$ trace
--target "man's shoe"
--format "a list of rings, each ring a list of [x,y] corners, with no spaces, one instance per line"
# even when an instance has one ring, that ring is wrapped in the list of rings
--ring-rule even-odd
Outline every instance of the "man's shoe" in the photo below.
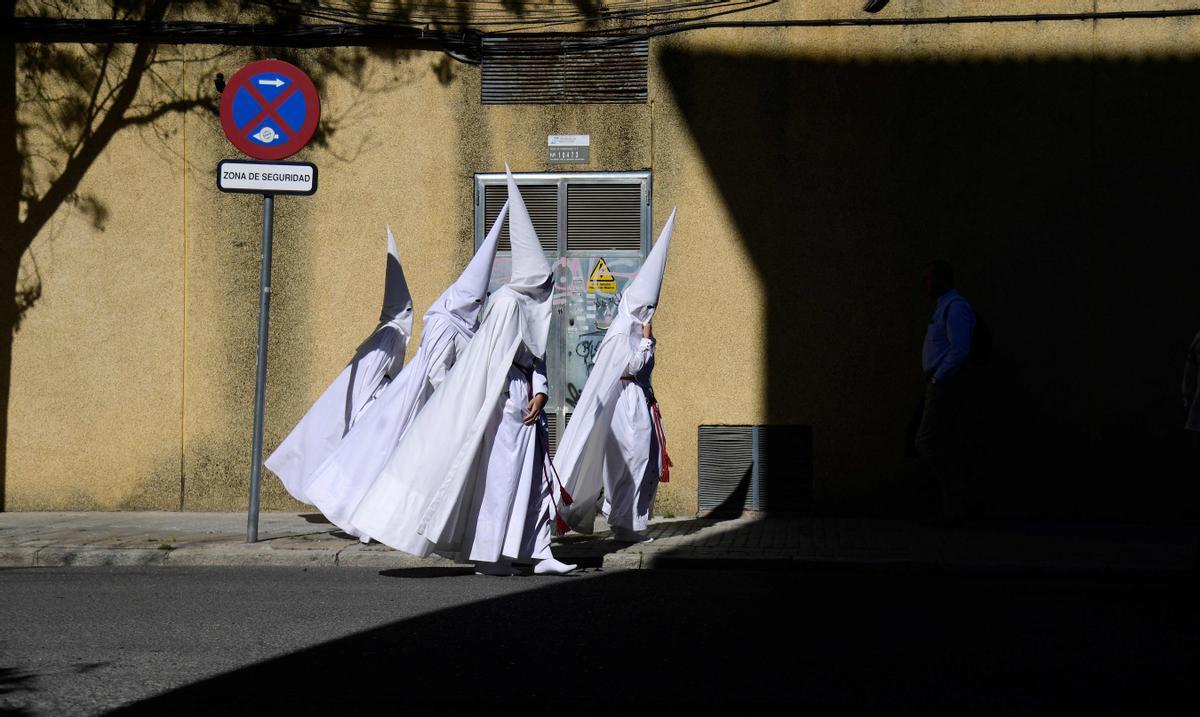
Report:
[[[889,0],[868,0],[863,7],[863,12],[875,13],[883,9],[888,4]]]

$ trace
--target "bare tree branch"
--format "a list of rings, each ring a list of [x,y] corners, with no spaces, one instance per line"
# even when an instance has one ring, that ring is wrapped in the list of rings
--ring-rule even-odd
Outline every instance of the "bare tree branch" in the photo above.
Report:
[[[25,220],[20,223],[21,239],[27,246],[51,217],[59,205],[75,192],[87,171],[103,149],[125,124],[125,114],[134,102],[142,79],[155,48],[149,45],[137,45],[130,62],[128,74],[114,98],[104,117],[94,131],[88,133],[78,152],[70,156],[62,172],[39,199],[28,206]],[[147,10],[147,18],[153,20],[161,19],[169,3],[165,0],[156,0]]]
[[[158,104],[151,110],[142,114],[129,115],[124,118],[124,126],[137,126],[148,125],[165,116],[174,113],[180,113],[198,109],[205,109],[215,114],[218,110],[216,103],[212,100],[202,99],[179,99],[168,103]]]

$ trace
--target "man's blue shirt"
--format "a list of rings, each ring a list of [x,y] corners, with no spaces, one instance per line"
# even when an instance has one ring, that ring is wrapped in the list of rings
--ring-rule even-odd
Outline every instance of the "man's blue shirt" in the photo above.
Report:
[[[959,372],[969,357],[976,320],[974,312],[966,300],[956,291],[952,289],[944,293],[937,299],[925,338],[922,357],[923,368],[926,375],[938,381],[953,376]]]

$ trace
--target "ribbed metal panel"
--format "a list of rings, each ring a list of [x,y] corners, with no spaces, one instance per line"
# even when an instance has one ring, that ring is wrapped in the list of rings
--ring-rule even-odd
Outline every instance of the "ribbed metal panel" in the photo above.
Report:
[[[590,252],[617,250],[637,251],[641,249],[642,235],[642,189],[640,183],[620,184],[613,183],[595,184],[569,183],[567,187],[567,250]]]
[[[549,450],[552,459],[556,452],[559,434],[558,423],[558,417],[557,413],[547,411],[546,415],[549,441]]]
[[[699,484],[699,508],[703,511],[713,510],[724,506],[731,507],[744,506],[749,494],[754,471],[752,430],[750,426],[709,426],[701,425],[699,429],[698,452]]]
[[[544,250],[551,253],[557,253],[558,225],[558,188],[556,184],[526,184],[520,186],[520,193],[529,213],[539,240]],[[485,232],[491,227],[507,198],[507,186],[502,184],[486,186],[484,190]],[[498,246],[498,251],[511,251],[508,221],[505,220]]]
[[[812,432],[808,426],[777,425],[761,426],[702,426],[698,435],[699,509],[703,512],[712,511],[733,512],[745,510],[758,511],[792,512],[811,508],[812,492]]]
[[[574,104],[597,103],[643,104],[648,102],[648,40],[622,41],[613,37],[586,37],[552,34],[520,34],[505,36],[487,36],[482,41],[482,104]]]

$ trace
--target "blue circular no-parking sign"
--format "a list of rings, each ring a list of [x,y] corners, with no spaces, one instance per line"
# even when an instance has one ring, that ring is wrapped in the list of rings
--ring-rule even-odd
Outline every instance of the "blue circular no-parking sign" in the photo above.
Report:
[[[226,135],[234,146],[250,157],[266,160],[279,160],[293,155],[308,143],[318,126],[320,115],[320,102],[313,82],[302,70],[284,61],[269,59],[251,62],[240,69],[227,83],[221,98],[220,111],[221,123]]]

